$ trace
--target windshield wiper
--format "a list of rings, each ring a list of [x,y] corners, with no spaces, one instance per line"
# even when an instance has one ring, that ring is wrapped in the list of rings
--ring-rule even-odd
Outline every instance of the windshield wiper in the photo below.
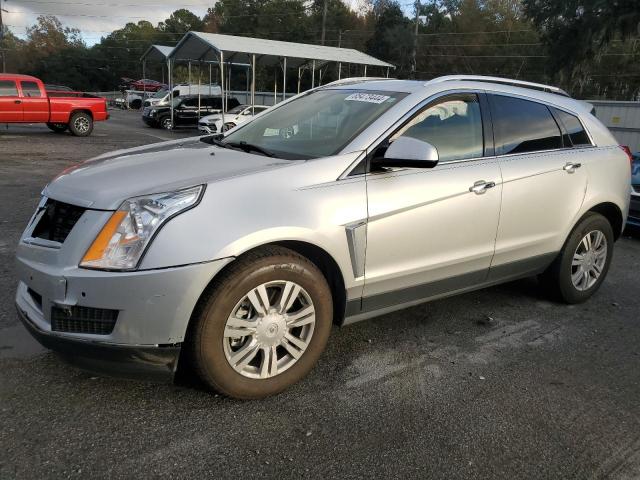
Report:
[[[242,150],[247,153],[253,151],[264,155],[270,157],[275,157],[274,153],[264,148],[257,145],[251,144],[244,141],[239,142],[227,142],[226,145],[234,148],[238,148]]]
[[[215,135],[210,135],[201,137],[200,140],[201,142],[210,144],[221,147],[222,148],[230,148],[230,147],[227,143],[220,141],[223,137],[222,135],[218,134],[213,134]]]

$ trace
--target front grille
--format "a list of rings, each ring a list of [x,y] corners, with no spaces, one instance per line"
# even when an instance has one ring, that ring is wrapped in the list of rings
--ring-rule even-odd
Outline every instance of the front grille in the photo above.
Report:
[[[84,208],[53,200],[49,198],[44,207],[45,211],[33,232],[32,236],[61,243],[65,241],[70,232],[86,209]]]
[[[51,311],[51,330],[60,332],[105,335],[112,333],[118,316],[118,310],[103,309],[87,307],[77,306],[62,308],[54,306]]]

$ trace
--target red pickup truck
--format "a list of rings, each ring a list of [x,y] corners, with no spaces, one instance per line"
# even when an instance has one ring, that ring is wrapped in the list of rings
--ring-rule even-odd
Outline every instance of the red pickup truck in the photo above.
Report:
[[[45,123],[53,131],[59,133],[63,132],[68,128],[75,136],[87,136],[91,134],[94,122],[108,119],[106,99],[76,92],[65,92],[64,96],[49,96],[41,80],[31,76],[14,74],[0,74],[0,124],[7,123]]]

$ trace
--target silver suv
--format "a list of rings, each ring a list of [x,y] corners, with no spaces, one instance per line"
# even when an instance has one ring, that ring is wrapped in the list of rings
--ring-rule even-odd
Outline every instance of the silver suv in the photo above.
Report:
[[[630,159],[586,106],[553,87],[488,77],[442,77],[427,82],[350,79],[323,86],[295,97],[220,136],[169,142],[106,154],[64,171],[45,187],[42,200],[17,247],[19,280],[16,304],[26,327],[43,344],[85,367],[139,376],[173,376],[179,360],[192,365],[208,386],[229,396],[250,400],[277,393],[308,374],[326,346],[332,323],[347,324],[437,298],[536,274],[553,297],[572,304],[587,300],[603,283],[629,207]]]

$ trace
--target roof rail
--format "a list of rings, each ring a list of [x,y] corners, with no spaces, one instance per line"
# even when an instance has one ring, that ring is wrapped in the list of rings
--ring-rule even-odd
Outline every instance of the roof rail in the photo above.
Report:
[[[537,90],[556,94],[568,97],[571,97],[567,92],[557,87],[548,85],[524,81],[498,77],[474,75],[449,75],[435,78],[429,81],[424,85],[449,81],[474,81],[500,84]]]
[[[356,83],[360,83],[370,81],[393,80],[393,78],[379,77],[348,77],[344,78],[322,85],[323,87],[327,86],[346,85]]]

